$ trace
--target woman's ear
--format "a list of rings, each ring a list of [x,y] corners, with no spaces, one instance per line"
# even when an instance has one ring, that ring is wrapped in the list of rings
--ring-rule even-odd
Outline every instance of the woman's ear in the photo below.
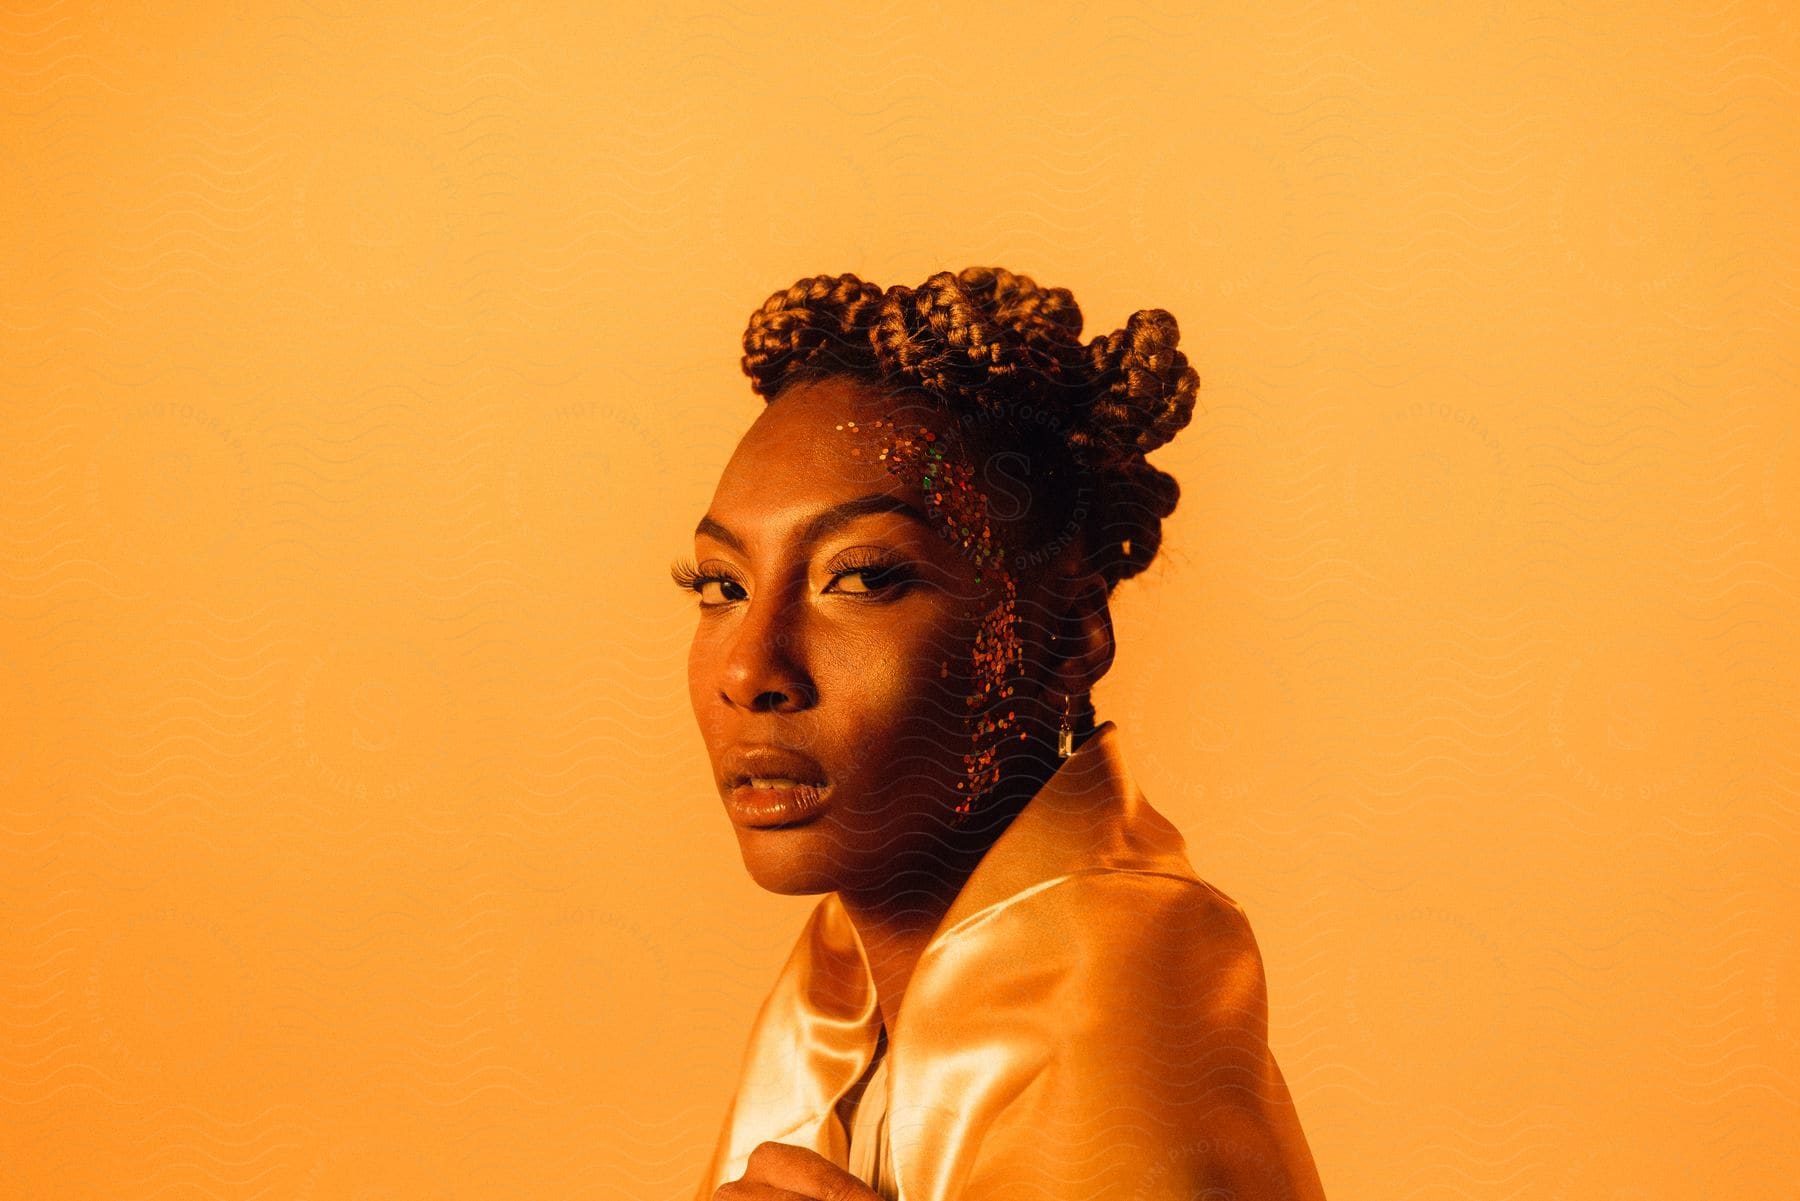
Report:
[[[1103,577],[1097,571],[1080,575],[1059,577],[1053,585],[1061,603],[1056,646],[1058,662],[1053,666],[1060,681],[1058,688],[1073,695],[1081,695],[1091,690],[1107,672],[1113,663],[1115,643],[1108,594]]]

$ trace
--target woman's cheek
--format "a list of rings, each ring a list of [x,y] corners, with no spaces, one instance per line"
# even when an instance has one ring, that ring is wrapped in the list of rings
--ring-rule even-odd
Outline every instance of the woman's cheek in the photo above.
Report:
[[[690,644],[687,659],[687,678],[690,704],[704,732],[708,710],[706,699],[713,692],[716,660],[704,630],[696,630]]]
[[[923,737],[953,756],[960,756],[958,724],[970,684],[968,673],[971,638],[952,628],[946,628],[941,615],[935,613],[931,622],[891,621],[883,638],[863,646],[854,658],[856,705],[868,715],[869,728],[911,743],[910,752],[916,755]]]

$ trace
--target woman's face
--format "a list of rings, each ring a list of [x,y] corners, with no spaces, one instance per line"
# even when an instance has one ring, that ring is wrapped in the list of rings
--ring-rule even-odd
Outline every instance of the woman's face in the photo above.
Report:
[[[1003,577],[936,532],[916,479],[890,471],[884,427],[870,427],[884,416],[903,429],[942,428],[941,417],[854,382],[837,378],[792,386],[764,410],[730,458],[695,538],[699,618],[689,657],[690,699],[748,871],[762,887],[781,894],[879,890],[900,872],[928,870],[957,837],[951,819],[971,747],[969,694],[980,685],[978,632],[1001,598]]]

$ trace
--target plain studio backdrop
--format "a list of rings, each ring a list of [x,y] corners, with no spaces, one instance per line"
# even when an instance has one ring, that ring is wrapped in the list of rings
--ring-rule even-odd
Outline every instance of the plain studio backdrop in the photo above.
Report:
[[[1159,562],[1117,593],[1118,665],[1097,694],[1149,799],[1182,829],[1197,871],[1247,907],[1268,967],[1272,1040],[1333,1199],[1775,1197],[1800,1176],[1797,616],[1796,18],[1775,4],[1184,5],[883,3],[851,13],[742,4],[88,5],[43,0],[0,18],[0,1198],[686,1198],[717,1133],[753,1013],[814,900],[762,894],[744,873],[689,713],[683,672],[693,609],[667,582],[734,441],[759,410],[736,363],[748,311],[802,275],[853,271],[885,285],[990,263],[1073,289],[1096,334],[1144,306],[1173,311],[1204,385],[1193,425],[1155,458],[1185,486]]]

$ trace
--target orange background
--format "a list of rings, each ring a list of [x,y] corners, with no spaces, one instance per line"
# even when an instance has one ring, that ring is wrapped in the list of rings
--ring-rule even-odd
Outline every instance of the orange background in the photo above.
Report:
[[[1148,796],[1187,834],[1195,867],[1250,912],[1270,975],[1272,1037],[1332,1198],[1788,1196],[1800,1171],[1800,947],[1796,947],[1800,488],[1795,487],[1797,20],[1782,5],[1470,4],[1425,16],[1398,5],[885,4],[851,14],[735,5],[235,3],[206,6],[29,4],[0,16],[0,965],[0,1198],[684,1198],[713,1144],[753,1013],[813,901],[758,892],[718,809],[684,690],[691,607],[666,582],[731,446],[759,408],[736,364],[749,309],[800,275],[853,270],[886,285],[982,262],[1074,289],[1095,333],[1150,305],[1177,314],[1205,407],[1158,459],[1186,488],[1159,564],[1116,596],[1120,660],[1098,695]]]

